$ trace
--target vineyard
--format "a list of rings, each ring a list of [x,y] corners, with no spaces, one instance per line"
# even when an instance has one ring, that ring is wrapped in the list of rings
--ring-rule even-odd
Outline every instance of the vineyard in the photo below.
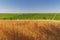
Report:
[[[18,19],[21,20],[19,19],[23,20],[27,20],[25,19],[30,20],[38,20],[36,19],[41,20],[39,19],[43,20],[41,19],[46,20],[60,20],[60,14],[58,13],[0,13],[0,19],[9,20],[14,20]]]

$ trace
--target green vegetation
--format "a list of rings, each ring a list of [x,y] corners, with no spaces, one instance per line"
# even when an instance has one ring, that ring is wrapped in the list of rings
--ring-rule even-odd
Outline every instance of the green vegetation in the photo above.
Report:
[[[34,13],[36,14],[32,13],[25,13],[27,14],[23,13],[18,14],[16,13],[14,14],[10,13],[12,14],[8,13],[0,13],[0,19],[11,19],[9,20],[16,19],[43,19],[56,20],[60,20],[60,14],[58,13]]]

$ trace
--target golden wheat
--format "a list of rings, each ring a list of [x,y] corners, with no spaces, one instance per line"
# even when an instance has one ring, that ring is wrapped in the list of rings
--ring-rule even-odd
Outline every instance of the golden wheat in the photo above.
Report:
[[[0,20],[0,40],[60,40],[60,22],[58,21],[48,21],[44,20],[46,21],[38,20],[40,21],[34,20],[36,21],[32,20],[34,21],[30,20],[28,21],[20,20],[16,21],[18,20]]]

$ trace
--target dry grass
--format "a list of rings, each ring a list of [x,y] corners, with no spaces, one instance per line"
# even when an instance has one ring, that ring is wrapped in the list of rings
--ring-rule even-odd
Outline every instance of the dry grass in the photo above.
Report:
[[[11,20],[0,20],[0,40],[60,40],[60,21],[45,21],[47,20],[43,21],[41,20],[39,21],[33,21],[31,20],[27,21],[23,21],[19,20],[21,21]]]

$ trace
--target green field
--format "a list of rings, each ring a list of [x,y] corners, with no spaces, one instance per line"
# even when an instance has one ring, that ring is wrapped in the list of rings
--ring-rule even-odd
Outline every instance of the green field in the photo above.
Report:
[[[8,20],[11,19],[9,20],[15,19],[13,20],[18,19],[43,19],[46,20],[44,19],[55,20],[60,20],[60,14],[58,13],[25,13],[27,14],[23,13],[17,14],[18,13],[13,14],[11,13],[12,14],[8,13],[0,13],[0,19],[5,19],[3,20],[8,19]]]

